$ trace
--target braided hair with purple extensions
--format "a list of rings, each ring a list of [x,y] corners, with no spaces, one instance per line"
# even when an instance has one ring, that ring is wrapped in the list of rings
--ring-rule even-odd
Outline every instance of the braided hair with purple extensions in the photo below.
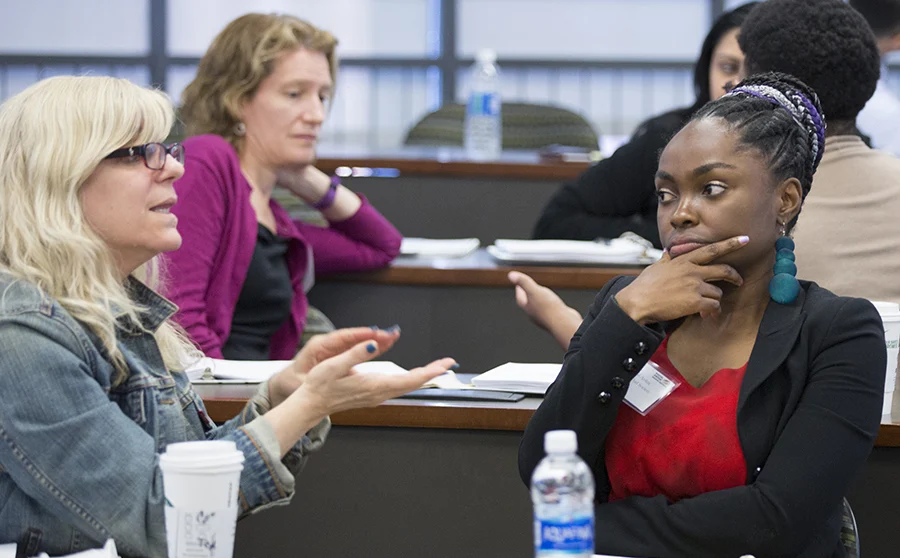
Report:
[[[760,152],[768,161],[769,166],[775,176],[780,179],[795,177],[800,181],[804,200],[811,187],[813,176],[822,157],[825,141],[825,120],[818,97],[814,91],[798,79],[787,74],[772,72],[767,72],[751,76],[740,83],[729,93],[717,100],[707,104],[693,115],[692,120],[707,118],[722,118],[739,132],[741,143]],[[797,220],[796,216],[786,225],[789,232]]]

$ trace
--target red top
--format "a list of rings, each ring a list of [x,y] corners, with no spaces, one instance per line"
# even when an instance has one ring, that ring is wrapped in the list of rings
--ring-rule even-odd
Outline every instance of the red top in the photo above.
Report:
[[[611,485],[610,501],[636,496],[652,497],[662,495],[673,502],[708,492],[746,485],[746,464],[737,431],[737,403],[746,365],[737,369],[722,369],[713,374],[701,388],[695,388],[684,379],[667,357],[667,337],[650,359],[673,378],[683,382],[644,417],[625,404],[621,404],[618,415],[605,443],[605,461]]]

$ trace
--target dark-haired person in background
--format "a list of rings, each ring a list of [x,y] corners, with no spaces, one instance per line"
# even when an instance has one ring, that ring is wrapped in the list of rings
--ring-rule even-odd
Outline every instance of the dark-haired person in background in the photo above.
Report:
[[[875,92],[858,116],[858,124],[861,130],[870,137],[874,147],[891,153],[896,156],[900,155],[900,100],[890,91],[886,77],[888,69],[886,65],[882,65],[881,78],[878,82]],[[891,52],[900,51],[900,0],[849,0],[849,4],[865,18],[875,34],[877,45],[882,57]]]
[[[843,558],[847,555],[840,538],[843,497],[869,455],[879,428],[886,356],[881,320],[869,301],[836,296],[813,283],[774,273],[785,260],[775,250],[792,244],[788,237],[809,191],[824,144],[824,123],[816,94],[791,76],[769,73],[748,78],[726,96],[703,107],[663,150],[656,175],[659,233],[668,252],[636,278],[617,278],[604,287],[572,340],[561,373],[526,428],[519,454],[519,470],[526,485],[543,453],[543,434],[550,429],[576,430],[580,454],[592,468],[597,483],[595,545],[599,553],[634,556],[716,558],[739,555]],[[681,383],[644,416],[623,403],[628,384],[646,365]]]
[[[807,201],[795,232],[798,276],[815,282],[840,295],[900,302],[900,160],[887,153],[869,148],[855,133],[857,116],[874,92],[879,78],[880,54],[873,34],[864,18],[850,6],[840,0],[769,0],[752,11],[743,24],[739,41],[745,53],[748,73],[779,71],[798,76],[818,93],[828,121],[825,154],[815,178],[814,192]]]
[[[650,119],[640,125],[630,140],[613,154],[584,172],[573,182],[564,184],[545,206],[533,232],[535,238],[590,240],[599,237],[614,238],[627,231],[635,232],[660,247],[656,223],[656,199],[653,186],[653,175],[656,171],[659,153],[677,130],[681,128],[694,112],[709,101],[721,97],[729,83],[736,83],[743,78],[743,56],[738,46],[737,38],[739,27],[756,1],[719,16],[704,41],[694,71],[695,103],[689,107],[674,110]]]

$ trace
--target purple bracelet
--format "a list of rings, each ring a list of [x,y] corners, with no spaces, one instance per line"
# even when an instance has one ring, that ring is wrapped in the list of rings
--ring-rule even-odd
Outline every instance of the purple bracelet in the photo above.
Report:
[[[314,209],[321,211],[330,207],[334,202],[336,195],[336,190],[340,183],[340,176],[332,175],[330,179],[330,186],[326,193],[318,202],[311,204]]]

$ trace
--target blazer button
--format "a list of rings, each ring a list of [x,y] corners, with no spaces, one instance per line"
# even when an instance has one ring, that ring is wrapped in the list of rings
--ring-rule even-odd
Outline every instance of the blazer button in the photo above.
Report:
[[[637,368],[636,362],[633,358],[629,357],[622,362],[623,369],[629,372],[634,372]]]
[[[611,394],[605,391],[603,391],[598,395],[597,400],[602,404],[606,404],[610,401],[611,397]]]
[[[611,383],[612,387],[618,390],[620,390],[625,386],[625,382],[623,378],[617,376],[613,378]]]
[[[640,341],[634,345],[634,350],[636,354],[640,356],[644,354],[645,354],[648,349],[648,347],[646,343],[642,341]]]

